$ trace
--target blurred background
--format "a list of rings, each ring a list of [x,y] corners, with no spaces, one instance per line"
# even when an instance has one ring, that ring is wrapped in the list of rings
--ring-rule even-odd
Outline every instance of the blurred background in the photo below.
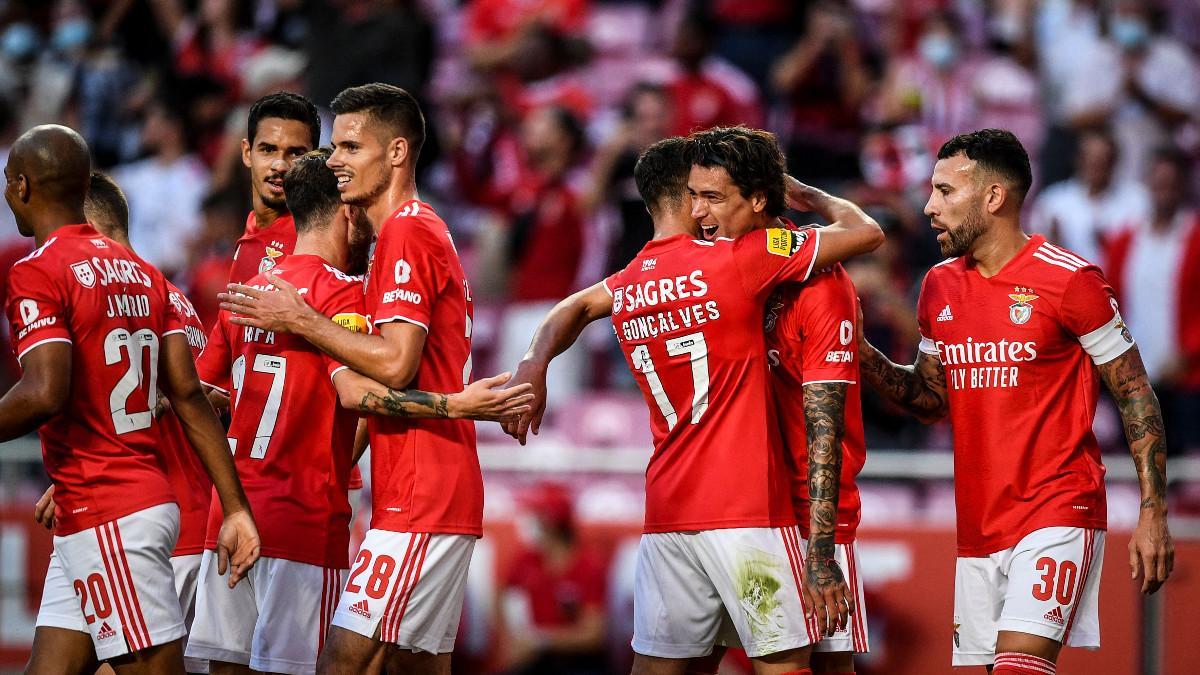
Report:
[[[380,80],[404,87],[421,99],[431,128],[418,175],[419,189],[449,224],[473,284],[476,374],[513,369],[539,320],[555,301],[625,265],[652,234],[632,178],[637,153],[656,139],[718,124],[748,123],[777,133],[794,176],[859,202],[889,233],[885,247],[847,265],[864,302],[867,336],[899,362],[916,355],[915,300],[923,272],[940,257],[922,210],[936,148],[955,133],[987,126],[1011,128],[1031,152],[1036,183],[1026,203],[1025,225],[1106,268],[1164,406],[1170,440],[1171,514],[1179,555],[1176,573],[1161,594],[1144,603],[1127,577],[1125,546],[1139,509],[1136,480],[1113,405],[1103,401],[1094,427],[1107,456],[1111,529],[1102,588],[1103,651],[1064,653],[1061,673],[1199,673],[1200,519],[1200,289],[1185,271],[1200,265],[1196,199],[1200,191],[1200,5],[1194,0],[644,0],[0,0],[0,163],[18,133],[37,123],[62,122],[77,128],[129,196],[133,246],[183,287],[209,325],[251,202],[239,148],[249,102],[278,88],[304,92],[322,108],[345,86]],[[480,451],[487,486],[486,535],[476,550],[454,669],[461,673],[627,673],[632,619],[632,562],[642,515],[644,466],[650,450],[647,413],[604,321],[551,368],[551,409],[540,436],[520,448],[493,425],[480,425]],[[872,653],[859,661],[859,673],[949,673],[954,518],[949,428],[924,426],[890,409],[866,390],[864,404],[869,454],[863,477],[862,576],[866,583]],[[47,483],[35,437],[0,447],[0,668],[20,668],[28,652],[51,536],[31,522],[32,505]],[[31,248],[3,208],[0,212],[0,276]],[[6,347],[0,381],[6,388],[19,374]],[[730,656],[726,672],[745,672],[745,662]]]

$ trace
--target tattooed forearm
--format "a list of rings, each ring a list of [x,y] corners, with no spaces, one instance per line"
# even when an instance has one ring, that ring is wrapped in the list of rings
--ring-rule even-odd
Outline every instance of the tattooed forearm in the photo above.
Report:
[[[1141,508],[1166,512],[1166,453],[1165,432],[1159,403],[1150,382],[1136,345],[1119,357],[1098,367],[1100,374],[1118,406],[1139,479],[1142,497]]]
[[[810,507],[809,562],[822,569],[813,569],[819,584],[836,582],[828,570],[817,564],[822,560],[832,560],[834,555],[834,541],[842,460],[842,442],[845,427],[844,412],[847,383],[818,383],[804,385],[804,408],[807,433],[808,479]]]
[[[904,366],[895,364],[877,349],[865,341],[859,341],[860,371],[867,382],[890,402],[902,408],[926,423],[942,419],[948,413],[947,391],[945,373],[940,361],[931,355],[921,353],[913,366]]]
[[[418,418],[448,418],[448,396],[444,394],[432,393],[416,390],[397,390],[388,388],[382,396],[370,390],[363,397],[358,407],[360,411],[373,414],[388,416]]]

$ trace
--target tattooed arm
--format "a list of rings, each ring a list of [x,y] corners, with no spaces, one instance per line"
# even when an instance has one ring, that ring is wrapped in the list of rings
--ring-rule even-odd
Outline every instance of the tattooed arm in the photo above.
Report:
[[[463,391],[451,394],[433,393],[412,389],[395,389],[387,387],[347,368],[336,372],[334,383],[342,407],[365,413],[394,417],[493,420],[498,421],[527,412],[532,398],[532,385],[526,384],[504,389],[495,389],[508,382],[510,375],[506,373],[471,383]]]
[[[1139,480],[1142,500],[1139,521],[1129,545],[1129,556],[1133,579],[1142,578],[1142,593],[1154,593],[1166,580],[1173,568],[1174,548],[1167,524],[1165,435],[1159,402],[1150,384],[1138,349],[1135,345],[1118,357],[1097,367],[1118,406]]]
[[[804,408],[807,433],[808,477],[810,521],[808,556],[805,562],[805,581],[809,597],[816,610],[819,626],[826,637],[848,625],[848,617],[853,611],[853,596],[848,589],[842,572],[835,561],[835,533],[843,450],[842,442],[845,426],[844,406],[848,384],[841,382],[804,384]]]
[[[864,379],[889,402],[907,411],[921,421],[928,424],[941,420],[948,414],[947,387],[944,369],[939,359],[931,354],[919,352],[916,362],[910,366],[903,366],[895,363],[859,335],[860,371]]]

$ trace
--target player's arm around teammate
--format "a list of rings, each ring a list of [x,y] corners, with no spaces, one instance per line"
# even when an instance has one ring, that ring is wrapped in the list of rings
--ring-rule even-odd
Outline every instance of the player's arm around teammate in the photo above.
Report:
[[[858,331],[858,344],[861,372],[868,383],[887,400],[927,424],[942,420],[948,413],[947,383],[943,366],[933,346],[923,344],[913,365],[906,366],[894,363],[878,349],[868,342],[862,333],[861,309]]]
[[[1150,384],[1139,350],[1136,345],[1117,358],[1098,366],[1099,373],[1117,404],[1138,476],[1141,494],[1139,520],[1129,543],[1129,559],[1132,579],[1141,581],[1141,593],[1152,594],[1159,589],[1171,573],[1174,561],[1174,547],[1167,523],[1165,434],[1159,401]]]
[[[260,539],[230,453],[224,430],[197,377],[191,349],[184,333],[174,333],[163,337],[160,373],[164,391],[182,425],[186,435],[211,479],[221,504],[224,518],[218,537],[218,572],[224,576],[227,568],[231,569],[229,584],[231,588],[247,573],[259,556]]]
[[[334,376],[334,383],[342,407],[370,414],[396,417],[466,419],[486,421],[502,421],[516,418],[530,411],[533,384],[525,384],[506,389],[498,388],[509,382],[511,375],[507,373],[475,381],[458,393],[433,393],[417,390],[398,390],[390,388],[349,369],[343,369]]]

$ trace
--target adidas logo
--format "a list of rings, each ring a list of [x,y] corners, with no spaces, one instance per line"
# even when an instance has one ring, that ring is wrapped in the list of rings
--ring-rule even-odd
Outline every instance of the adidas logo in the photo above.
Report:
[[[1060,607],[1056,606],[1052,611],[1046,613],[1043,618],[1059,625],[1064,625],[1065,621]]]
[[[949,321],[953,320],[953,316],[949,305],[946,305],[936,318],[937,322]]]
[[[117,636],[116,631],[105,621],[98,632],[98,640],[106,640]]]
[[[365,599],[353,604],[349,608],[350,611],[369,619],[371,618],[371,613],[370,613],[367,601]]]

